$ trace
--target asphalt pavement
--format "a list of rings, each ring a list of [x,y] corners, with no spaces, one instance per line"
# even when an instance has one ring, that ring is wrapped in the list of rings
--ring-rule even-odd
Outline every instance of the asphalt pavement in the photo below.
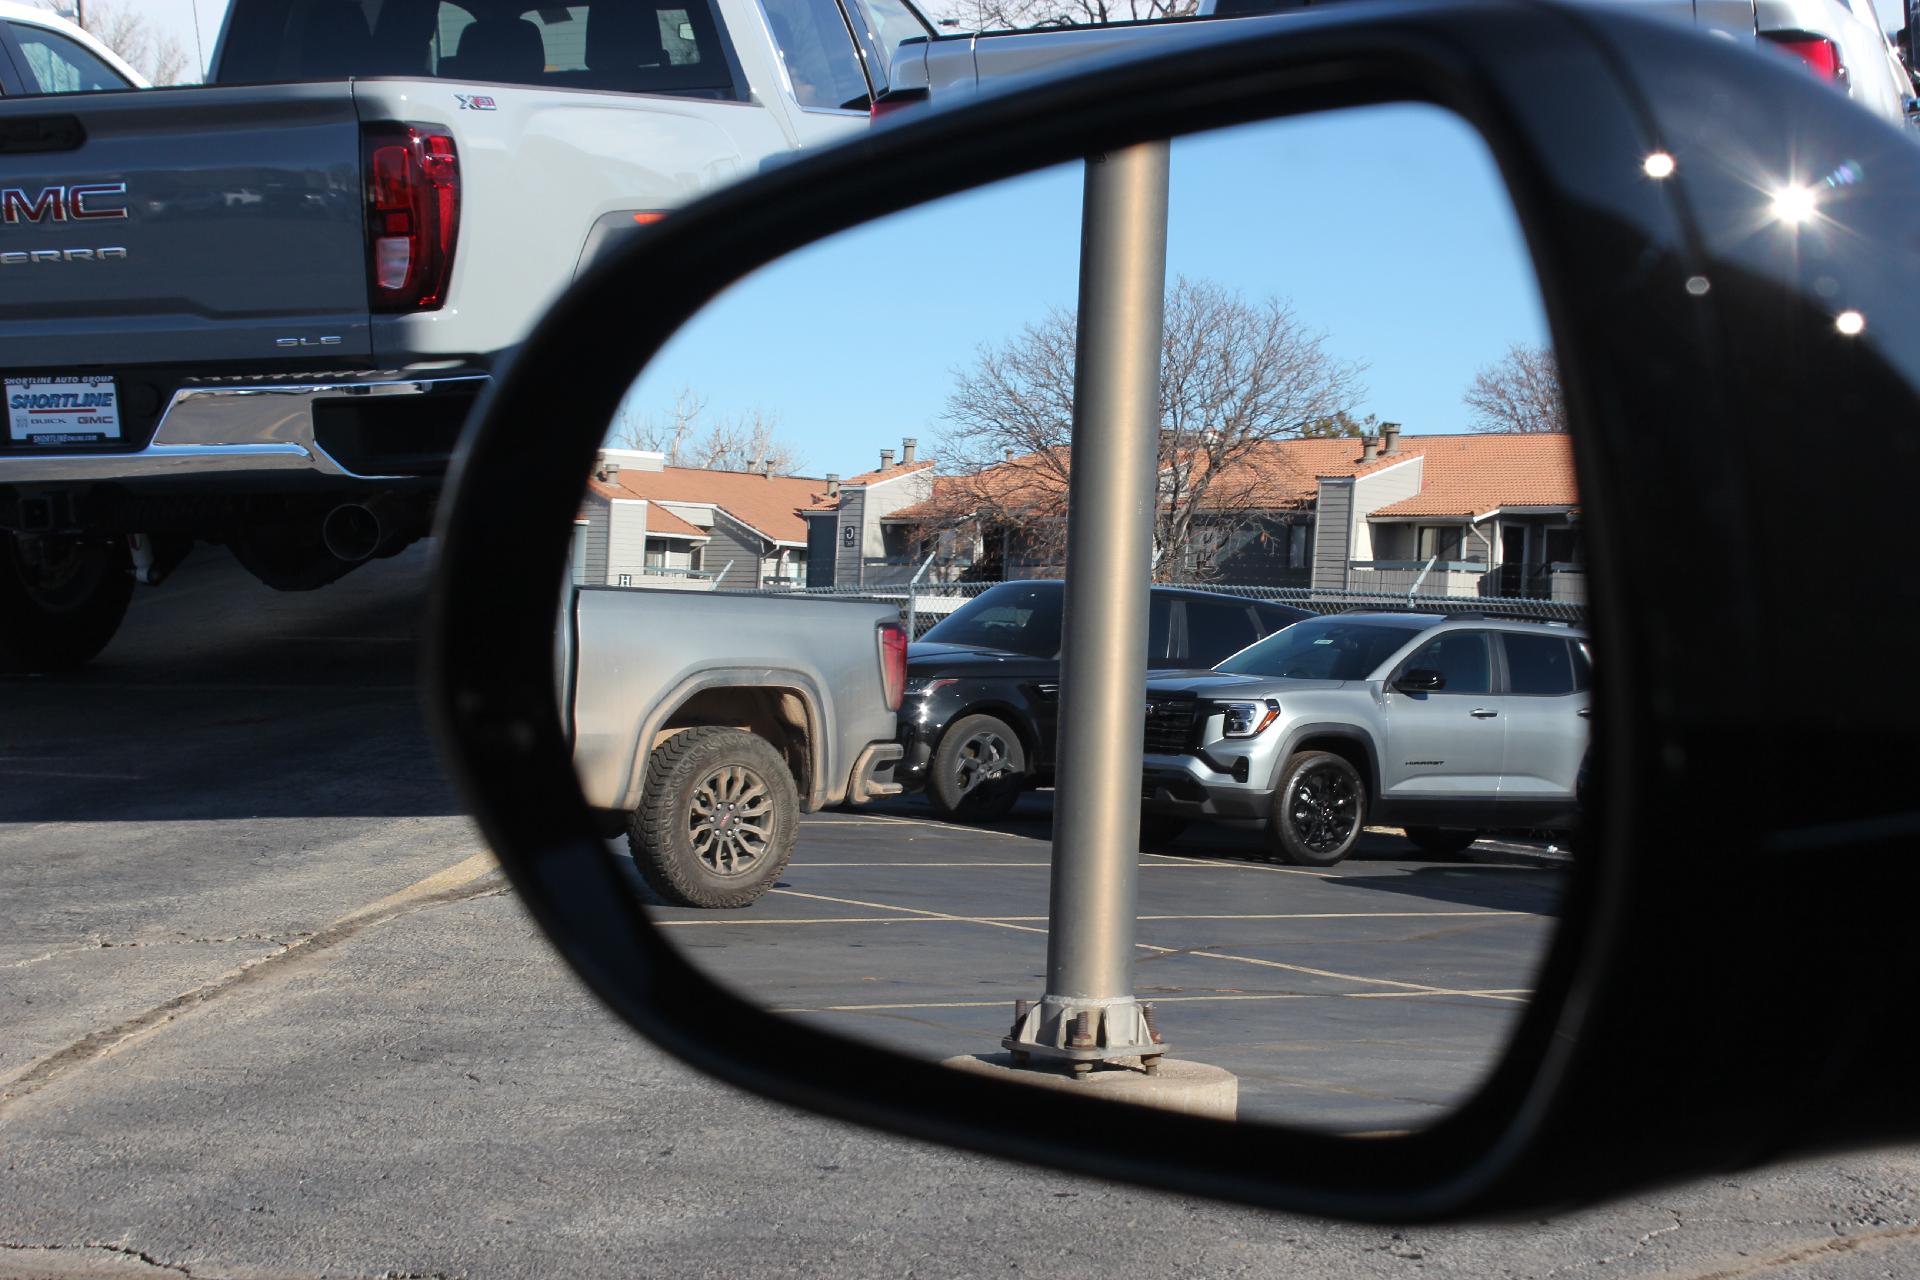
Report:
[[[0,681],[0,1276],[180,1274],[202,1277],[625,1275],[686,1276],[1472,1276],[1892,1277],[1920,1274],[1920,1152],[1898,1149],[1721,1178],[1535,1222],[1403,1230],[1335,1224],[1121,1187],[885,1137],[769,1104],[698,1076],[617,1025],[557,963],[500,878],[439,769],[415,696],[413,645],[427,549],[377,564],[311,596],[275,596],[204,547],[164,587],[140,593],[127,628],[94,666],[73,677]],[[1554,860],[1488,846],[1469,864],[1419,862],[1387,834],[1323,878],[1259,864],[1242,833],[1220,832],[1143,863],[1141,988],[1160,1004],[1179,1050],[1234,1069],[1255,1111],[1358,1127],[1430,1116],[1469,1086],[1521,999],[1558,902]],[[985,1042],[1033,982],[1044,896],[1043,800],[991,831],[956,834],[909,805],[813,818],[782,888],[741,919],[662,914],[715,971],[797,1016],[920,1053]]]

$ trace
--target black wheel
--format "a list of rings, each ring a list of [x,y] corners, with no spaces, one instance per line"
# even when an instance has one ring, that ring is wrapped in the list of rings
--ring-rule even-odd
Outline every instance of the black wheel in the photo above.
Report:
[[[1407,838],[1425,854],[1432,857],[1441,858],[1456,856],[1471,846],[1478,837],[1476,831],[1426,827],[1409,827],[1404,830]]]
[[[1024,749],[1019,735],[1001,719],[983,714],[964,716],[946,729],[931,761],[927,789],[930,801],[940,817],[960,822],[981,822],[1000,818],[1012,809],[1027,782]]]
[[[1299,865],[1332,866],[1346,857],[1357,841],[1365,822],[1366,794],[1364,781],[1350,761],[1327,751],[1304,751],[1291,756],[1282,772],[1282,784],[1275,790],[1272,813],[1266,833],[1269,849],[1283,860]]]
[[[1166,814],[1142,814],[1140,826],[1140,845],[1143,850],[1162,849],[1172,845],[1185,830],[1189,824],[1185,818]]]
[[[629,823],[629,847],[643,879],[654,892],[672,905],[733,909],[750,905],[775,883],[790,859],[797,834],[799,803],[796,785],[783,757],[767,741],[741,730],[711,725],[682,731],[657,747],[650,756],[642,802]]]
[[[113,543],[80,543],[67,538],[0,535],[0,644],[0,673],[48,673],[76,669],[94,658],[112,639],[125,614],[134,586],[123,546]]]

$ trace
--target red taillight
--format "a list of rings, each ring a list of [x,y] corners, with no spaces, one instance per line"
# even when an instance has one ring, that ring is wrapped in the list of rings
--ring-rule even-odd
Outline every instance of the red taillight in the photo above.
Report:
[[[904,628],[898,624],[882,624],[878,632],[885,704],[889,710],[898,711],[902,703],[907,674],[908,639]]]
[[[459,165],[454,139],[448,134],[402,125],[367,126],[363,134],[366,179],[370,304],[375,312],[406,312],[437,309],[446,301],[459,224]]]
[[[1837,47],[1831,40],[1802,33],[1768,33],[1767,37],[1778,48],[1797,57],[1820,78],[1830,83],[1839,84],[1845,81],[1846,72]]]
[[[887,91],[873,101],[870,108],[870,123],[877,123],[907,108],[927,102],[930,95],[926,88]]]

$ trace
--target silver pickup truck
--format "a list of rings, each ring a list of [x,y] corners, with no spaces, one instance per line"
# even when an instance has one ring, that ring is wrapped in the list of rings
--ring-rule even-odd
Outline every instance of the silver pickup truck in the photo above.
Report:
[[[1872,0],[1588,0],[1597,7],[1625,7],[1751,47],[1799,58],[1813,74],[1896,126],[1913,124],[1916,107],[1909,71],[1875,15]],[[1000,88],[1018,77],[1053,73],[1180,40],[1183,28],[1199,39],[1209,19],[1301,11],[1342,0],[1200,0],[1194,17],[1043,30],[987,31],[917,40],[894,54],[889,100],[896,108],[925,98],[943,104],[982,87]],[[1901,45],[1911,45],[1911,19]]]
[[[225,544],[254,575],[279,590],[313,589],[422,535],[455,439],[475,398],[554,298],[597,257],[686,200],[795,152],[865,130],[896,44],[931,28],[898,0],[598,0],[556,6],[524,0],[232,0],[206,86],[140,90],[118,73],[36,75],[53,55],[17,60],[0,22],[0,671],[55,669],[87,662],[115,633],[135,580],[157,582],[197,540]]]
[[[625,831],[638,870],[650,889],[670,904],[714,908],[747,906],[772,886],[792,854],[800,813],[900,792],[890,775],[903,750],[893,737],[906,678],[907,637],[897,606],[857,600],[585,587],[569,589],[557,638],[556,674],[582,792],[613,834]]]

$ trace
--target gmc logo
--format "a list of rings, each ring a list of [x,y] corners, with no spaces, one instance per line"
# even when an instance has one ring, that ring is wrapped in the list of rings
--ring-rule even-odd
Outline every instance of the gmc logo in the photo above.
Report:
[[[58,223],[72,221],[129,218],[128,210],[124,206],[105,208],[94,207],[91,202],[128,193],[127,183],[122,182],[48,187],[31,194],[24,188],[0,187],[0,224],[15,225],[22,223]]]

